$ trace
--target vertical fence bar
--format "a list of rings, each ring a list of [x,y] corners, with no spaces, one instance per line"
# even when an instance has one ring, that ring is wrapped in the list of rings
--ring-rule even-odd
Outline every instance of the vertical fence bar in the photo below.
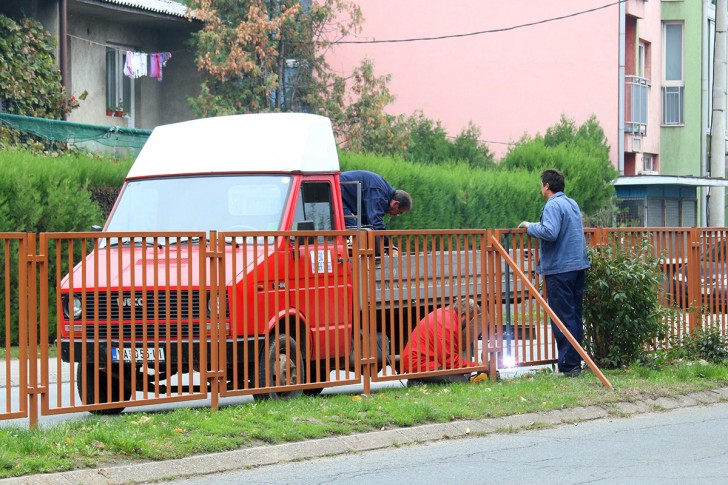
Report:
[[[701,287],[700,288],[701,274],[700,268],[701,266],[701,246],[700,241],[701,237],[701,233],[699,229],[695,228],[690,230],[690,246],[688,256],[688,290],[687,295],[690,308],[688,322],[688,330],[690,334],[699,327],[700,311],[698,307],[700,303]]]
[[[26,296],[26,323],[28,330],[28,359],[29,377],[28,381],[29,409],[29,423],[31,429],[36,429],[38,424],[38,358],[38,347],[37,292],[36,277],[37,265],[36,261],[37,253],[35,233],[28,233],[27,238],[27,245],[24,253],[26,257],[23,274],[21,274],[21,279],[26,282],[25,290]]]

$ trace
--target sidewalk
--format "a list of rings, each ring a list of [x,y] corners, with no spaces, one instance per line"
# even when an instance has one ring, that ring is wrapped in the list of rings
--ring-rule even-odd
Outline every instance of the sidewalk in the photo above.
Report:
[[[0,390],[9,386],[14,387],[19,386],[20,382],[20,362],[16,359],[0,359]],[[58,371],[58,361],[55,359],[49,359],[48,369],[49,375],[49,384],[57,383],[59,374],[61,375],[62,382],[69,382],[72,372],[75,372],[75,366],[67,363],[62,363],[61,372]],[[40,361],[38,364],[38,380],[40,381],[41,372]]]
[[[17,387],[20,383],[20,365],[18,359],[0,359],[0,389],[8,387],[8,377],[9,377],[9,387]],[[48,366],[49,378],[49,384],[53,384],[58,382],[58,375],[61,374],[62,382],[70,382],[70,376],[74,373],[76,368],[75,364],[71,364],[62,362],[60,373],[58,370],[58,361],[54,358],[49,360]],[[537,366],[533,367],[523,367],[499,369],[500,378],[505,379],[512,378],[527,373],[539,368],[550,368],[550,366]],[[38,363],[38,380],[41,381],[41,374],[40,363]]]
[[[390,447],[416,444],[445,439],[453,439],[524,430],[546,426],[550,427],[604,418],[625,418],[644,413],[665,411],[683,407],[708,405],[728,401],[728,387],[671,398],[660,398],[634,402],[624,402],[601,406],[594,406],[477,420],[462,421],[389,430],[269,446],[265,446],[159,462],[147,462],[135,464],[6,479],[2,483],[13,484],[29,484],[68,485],[72,484],[97,485],[138,483],[180,479],[247,468],[381,449]]]

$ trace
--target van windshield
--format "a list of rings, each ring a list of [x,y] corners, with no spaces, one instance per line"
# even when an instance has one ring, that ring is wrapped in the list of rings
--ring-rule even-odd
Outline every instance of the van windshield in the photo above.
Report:
[[[291,176],[277,175],[217,175],[155,178],[127,181],[117,205],[110,217],[105,230],[111,232],[134,231],[228,231],[277,230],[281,228],[282,217],[292,181]]]

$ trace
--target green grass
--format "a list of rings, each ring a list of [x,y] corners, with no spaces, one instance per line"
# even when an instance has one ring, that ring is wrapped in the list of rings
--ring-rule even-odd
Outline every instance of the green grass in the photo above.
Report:
[[[20,354],[18,346],[10,346],[9,350],[4,347],[0,347],[0,359],[5,359],[9,353],[10,358],[14,359],[18,359]],[[48,355],[49,358],[57,358],[57,348],[54,346],[49,346]],[[40,358],[40,348],[38,351],[38,355]]]
[[[83,419],[37,430],[0,427],[0,478],[126,463],[143,460],[163,460],[248,447],[298,441],[377,430],[469,419],[477,419],[592,405],[599,405],[610,411],[610,403],[679,395],[728,385],[728,365],[679,363],[658,369],[638,367],[604,373],[616,388],[608,391],[588,370],[577,379],[564,379],[541,373],[494,383],[385,389],[369,396],[339,395],[299,398],[287,401],[259,401],[223,407],[218,410],[187,408],[155,413],[128,413],[114,417],[89,416]]]

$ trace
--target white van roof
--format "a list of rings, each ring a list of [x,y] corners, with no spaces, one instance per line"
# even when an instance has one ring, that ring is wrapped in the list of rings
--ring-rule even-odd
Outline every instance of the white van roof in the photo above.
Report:
[[[298,113],[268,113],[225,116],[201,119],[159,126],[155,128],[129,171],[128,178],[168,175],[247,172],[339,172],[339,161],[330,120],[322,116]]]

